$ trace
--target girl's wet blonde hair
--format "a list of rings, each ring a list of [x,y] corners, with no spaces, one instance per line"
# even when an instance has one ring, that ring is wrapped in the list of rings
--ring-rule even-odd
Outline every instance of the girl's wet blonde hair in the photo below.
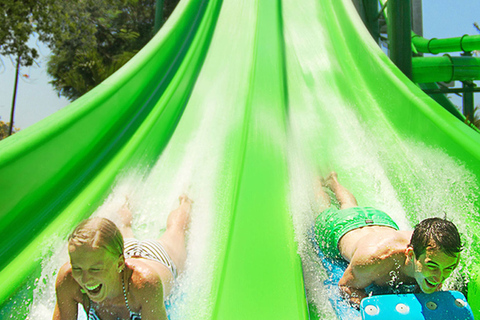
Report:
[[[82,221],[69,236],[68,241],[68,246],[72,246],[88,245],[94,248],[104,248],[116,256],[124,255],[124,242],[122,234],[116,225],[109,219],[99,217],[95,217]]]

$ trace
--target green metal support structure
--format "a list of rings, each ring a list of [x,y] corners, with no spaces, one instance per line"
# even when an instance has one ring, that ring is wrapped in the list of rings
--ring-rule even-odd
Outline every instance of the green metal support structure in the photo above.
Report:
[[[456,80],[461,81],[465,81],[480,80],[480,58],[468,56],[460,57],[453,57],[449,55],[445,55],[440,57],[417,57],[413,58],[413,75],[412,80],[417,83],[442,82],[448,82]]]
[[[477,86],[471,80],[478,80],[478,63],[474,62],[471,52],[480,49],[480,35],[464,35],[460,37],[441,39],[431,38],[433,39],[426,39],[416,34],[412,31],[411,34],[413,46],[418,52],[435,54],[447,52],[462,52],[462,58],[455,58],[458,62],[452,64],[452,70],[456,70],[463,69],[457,73],[466,73],[459,77],[452,77],[451,80],[457,80],[462,81],[463,114],[469,121],[473,121],[474,109],[474,98],[472,89]],[[432,72],[430,82],[437,82],[442,81],[443,76],[435,72],[435,67],[430,70]],[[438,70],[446,66],[445,62],[440,62],[438,66]],[[419,82],[423,82],[421,80],[414,77],[414,81]]]
[[[407,34],[411,34],[411,48],[416,55],[421,55],[424,53],[436,54],[450,52],[462,52],[464,56],[468,57],[472,51],[480,49],[480,35],[464,35],[460,37],[441,39],[427,39],[417,34],[409,28],[411,14],[415,16],[415,13],[409,14],[411,9],[405,8],[409,5],[410,1],[384,0],[380,0],[381,7],[386,7],[385,13],[385,17],[388,22],[389,44],[390,57],[395,64],[412,80],[425,86],[425,83],[431,83],[444,81],[445,77],[451,80],[460,80],[463,84],[463,88],[459,90],[443,90],[434,84],[435,88],[428,84],[428,92],[443,93],[463,93],[463,113],[465,117],[471,121],[473,118],[474,101],[473,92],[476,86],[471,80],[477,80],[478,77],[476,65],[470,70],[459,71],[462,65],[471,63],[466,58],[464,62],[459,62],[458,58],[453,58],[458,61],[449,63],[443,58],[439,58],[439,64],[435,64],[434,60],[429,60],[423,61],[418,58],[413,58],[412,67],[411,71],[409,61],[412,57],[411,51],[407,48],[408,46],[406,38]],[[453,114],[457,116],[456,107],[452,104],[450,100],[432,96],[436,100],[440,101],[443,106]],[[414,9],[419,10],[422,4],[417,1],[414,5]],[[415,21],[415,25],[420,25],[420,21]],[[451,73],[452,77],[448,77],[447,73]],[[469,78],[464,82],[463,77]],[[470,72],[470,76],[464,74]],[[451,72],[446,71],[450,68]]]
[[[433,38],[431,39],[427,39],[417,35],[412,31],[411,34],[412,43],[418,52],[436,54],[448,52],[470,52],[476,50],[480,50],[480,35],[466,35],[459,37],[440,39]]]

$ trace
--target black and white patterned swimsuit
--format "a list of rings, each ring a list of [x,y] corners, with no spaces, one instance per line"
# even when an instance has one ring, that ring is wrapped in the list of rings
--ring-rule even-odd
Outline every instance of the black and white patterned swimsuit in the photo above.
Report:
[[[130,258],[139,257],[152,260],[159,262],[167,267],[173,275],[174,279],[177,277],[177,269],[174,263],[166,251],[160,243],[156,240],[145,240],[141,241],[133,238],[129,238],[124,240],[124,253],[125,259]]]

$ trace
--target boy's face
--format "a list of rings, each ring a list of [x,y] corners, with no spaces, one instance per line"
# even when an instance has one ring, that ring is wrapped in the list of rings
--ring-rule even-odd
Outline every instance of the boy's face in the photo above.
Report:
[[[417,258],[413,252],[414,274],[415,279],[423,293],[432,293],[441,289],[443,283],[451,274],[458,264],[460,259],[460,255],[459,253],[452,256],[445,253],[445,252],[433,247],[427,247],[426,251]]]

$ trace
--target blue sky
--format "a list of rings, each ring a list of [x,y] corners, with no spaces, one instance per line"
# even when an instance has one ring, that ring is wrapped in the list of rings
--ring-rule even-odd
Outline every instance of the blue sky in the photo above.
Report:
[[[59,98],[51,85],[47,83],[51,81],[46,72],[46,66],[49,50],[43,45],[35,41],[31,41],[39,51],[40,57],[37,62],[39,66],[26,67],[21,68],[17,93],[17,99],[15,117],[15,126],[23,129],[39,121],[49,115],[59,110],[69,104],[69,101],[64,98]],[[15,74],[15,67],[10,58],[2,56],[0,64],[0,118],[2,121],[9,122],[12,102]]]
[[[40,65],[27,68],[22,68],[19,83],[15,119],[15,126],[23,129],[39,121],[69,104],[68,100],[57,96],[49,82],[50,80],[45,70],[49,50],[40,43],[32,41],[38,47],[41,56],[37,63]],[[429,38],[435,37],[440,38],[461,36],[465,34],[475,35],[479,34],[473,25],[474,21],[480,23],[480,1],[476,0],[423,0],[423,20],[424,37]],[[13,64],[8,57],[1,57],[3,64],[0,62],[0,119],[9,122],[12,99],[15,69]],[[480,95],[476,94],[475,105],[480,104]],[[454,103],[461,104],[460,98],[452,97]],[[459,55],[458,52],[451,55]]]

